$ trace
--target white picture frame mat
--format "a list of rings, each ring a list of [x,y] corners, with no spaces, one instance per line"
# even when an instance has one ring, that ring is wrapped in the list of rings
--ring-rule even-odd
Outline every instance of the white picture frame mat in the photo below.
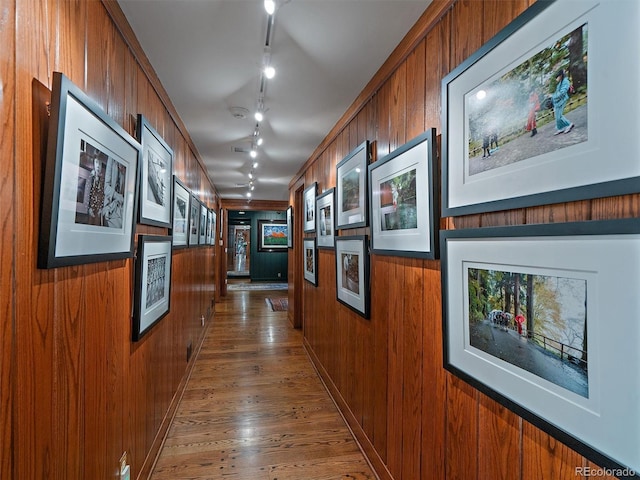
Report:
[[[340,167],[341,177],[337,178],[336,197],[336,225],[344,225],[362,222],[365,220],[366,197],[366,177],[367,173],[366,166],[367,148],[362,148]],[[344,199],[343,183],[340,179],[355,170],[358,175],[360,187],[359,196],[359,207],[346,211],[342,211],[342,207]],[[361,168],[364,163],[365,167]]]
[[[166,223],[171,223],[171,209],[166,207],[166,205],[159,205],[153,201],[148,200],[150,185],[148,181],[148,154],[150,150],[154,156],[161,159],[164,163],[167,171],[163,173],[165,185],[165,198],[172,199],[172,159],[171,155],[158,140],[153,132],[145,128],[146,131],[143,137],[145,145],[142,155],[142,191],[140,194],[140,200],[144,207],[144,215],[149,218],[153,218]]]
[[[358,278],[362,281],[365,277],[365,261],[362,240],[344,240],[336,243],[336,260],[339,264],[337,284],[338,288],[337,294],[338,298],[348,303],[361,311],[365,311],[365,295],[361,288],[367,288],[367,285],[360,284],[361,290],[359,294],[356,294],[347,288],[342,286],[342,276],[343,272],[342,263],[342,254],[352,254],[358,256]]]
[[[640,116],[637,108],[623,109],[613,97],[623,99],[626,105],[640,105],[640,88],[625,88],[620,97],[612,96],[612,90],[620,79],[624,79],[624,85],[640,85],[640,70],[632,59],[640,58],[640,32],[635,21],[640,16],[640,3],[630,1],[590,0],[585,2],[557,1],[493,49],[473,65],[473,75],[463,74],[449,85],[448,96],[449,107],[448,128],[448,206],[452,208],[490,201],[502,200],[639,176],[640,164],[637,160],[640,149],[640,137],[628,133],[640,131]],[[588,140],[580,143],[496,169],[470,176],[465,171],[468,165],[468,127],[461,129],[465,122],[465,95],[473,95],[485,85],[492,82],[547,46],[552,41],[570,32],[584,23],[588,23]],[[511,59],[508,65],[496,72],[495,62],[503,63],[503,59]],[[544,39],[533,47],[529,47],[531,37]]]
[[[640,327],[632,315],[640,310],[638,287],[640,283],[640,235],[609,235],[598,236],[516,239],[447,239],[447,254],[448,330],[448,352],[451,365],[471,374],[475,378],[558,427],[640,472],[640,451],[636,448],[640,443],[640,412],[637,395],[640,390],[640,375],[635,368],[624,368],[625,365],[640,365]],[[589,357],[589,400],[470,346],[468,339],[468,309],[467,266],[484,264],[486,269],[508,269],[511,264],[516,271],[546,272],[573,272],[588,279]],[[623,394],[621,384],[636,395]],[[545,265],[554,265],[550,271]],[[619,281],[622,271],[624,281]]]
[[[67,105],[64,122],[65,129],[64,134],[62,167],[60,183],[60,194],[57,232],[56,237],[55,256],[60,257],[84,255],[117,253],[130,250],[134,210],[131,206],[134,201],[138,154],[137,150],[115,133],[71,95],[67,95]],[[79,157],[81,140],[84,140],[127,167],[124,203],[122,210],[125,215],[122,229],[80,224],[76,223],[76,204],[79,170]]]
[[[166,256],[167,260],[166,273],[164,280],[164,290],[166,294],[165,298],[160,301],[155,303],[148,308],[145,308],[147,301],[147,292],[146,288],[142,288],[140,302],[141,308],[139,332],[142,333],[154,324],[155,320],[167,310],[170,299],[171,246],[169,242],[146,242],[144,248],[144,255],[142,267],[142,285],[146,285],[148,276],[148,260],[157,257]]]

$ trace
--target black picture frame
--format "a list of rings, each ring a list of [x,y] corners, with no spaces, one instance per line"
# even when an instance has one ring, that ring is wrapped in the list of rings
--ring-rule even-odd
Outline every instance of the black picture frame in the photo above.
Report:
[[[305,238],[303,241],[303,257],[304,279],[316,287],[318,284],[318,265],[316,245],[316,238]]]
[[[199,235],[198,244],[202,246],[208,244],[207,238],[208,224],[208,209],[204,202],[201,201],[200,204],[199,226],[198,229]]]
[[[181,181],[178,177],[174,175],[173,197],[172,226],[171,232],[174,248],[183,248],[188,246],[189,242],[189,221],[190,209],[191,193]]]
[[[189,226],[189,247],[194,247],[199,245],[200,233],[200,216],[201,202],[196,196],[192,194],[190,203]]]
[[[173,151],[159,134],[142,114],[137,114],[136,136],[142,148],[140,173],[139,198],[139,222],[143,224],[169,228],[173,227],[171,215],[172,211],[173,163]]]
[[[336,280],[336,290],[337,300],[365,318],[369,319],[370,309],[368,235],[353,235],[351,236],[337,236],[335,240]]]
[[[303,194],[304,209],[303,226],[303,231],[306,233],[315,232],[315,219],[316,207],[315,203],[317,192],[317,182],[314,182],[304,189]]]
[[[335,221],[337,230],[364,227],[368,226],[368,215],[367,168],[370,158],[370,142],[365,140],[336,165],[336,210]]]
[[[376,254],[433,259],[438,258],[438,233],[440,217],[439,192],[439,183],[437,175],[435,129],[429,129],[423,133],[377,161],[368,166],[369,181],[371,232],[371,253]]]
[[[287,246],[289,249],[293,248],[293,207],[289,206],[286,211],[286,215],[287,231],[288,231],[287,238]]]
[[[331,249],[335,248],[335,235],[336,231],[335,226],[335,188],[331,188],[316,197],[316,230],[317,248],[322,249]]]
[[[637,440],[640,436],[640,413],[635,400],[640,394],[640,378],[621,366],[639,364],[640,356],[637,346],[640,341],[640,328],[628,319],[636,318],[640,302],[637,294],[640,283],[640,218],[618,220],[512,226],[441,231],[444,363],[446,369],[597,464],[616,472],[611,475],[638,479],[640,461]],[[501,304],[492,292],[502,288],[506,293]]]
[[[132,331],[132,341],[138,341],[156,325],[170,310],[171,281],[172,241],[171,236],[139,235],[135,269],[135,289]]]
[[[59,72],[54,72],[45,169],[44,173],[37,267],[43,269],[128,258],[133,257],[137,193],[138,171],[141,145],[67,77]]]
[[[273,220],[259,219],[257,223],[258,229],[258,246],[257,250],[260,252],[283,252],[287,250],[288,240],[288,228],[285,220]]]
[[[567,1],[537,1],[442,80],[442,216],[455,216],[635,193],[640,191],[640,137],[627,135],[640,130],[638,110],[640,95],[636,90],[624,102],[632,107],[621,112],[618,104],[610,100],[610,71],[631,84],[640,83],[640,76],[634,63],[627,59],[640,57],[640,37],[636,20],[640,14],[637,2],[600,2],[589,0],[573,4]],[[619,38],[624,38],[629,50],[619,54]]]

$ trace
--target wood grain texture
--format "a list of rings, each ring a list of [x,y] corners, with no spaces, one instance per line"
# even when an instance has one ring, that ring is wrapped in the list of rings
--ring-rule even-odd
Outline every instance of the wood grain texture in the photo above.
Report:
[[[217,306],[216,321],[209,328],[171,428],[150,480],[185,478],[207,478],[211,480],[224,478],[282,480],[341,478],[375,479],[339,413],[324,388],[304,351],[301,332],[290,327],[285,312],[271,312],[265,302],[265,298],[282,292],[256,291],[233,291]]]
[[[518,480],[522,469],[521,432],[521,425],[522,419],[485,395],[480,395],[478,419],[479,423],[478,434],[478,478],[482,479],[509,480]]]

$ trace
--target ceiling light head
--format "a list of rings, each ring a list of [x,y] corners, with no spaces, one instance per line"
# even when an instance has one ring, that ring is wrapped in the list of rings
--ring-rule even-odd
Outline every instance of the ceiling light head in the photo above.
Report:
[[[253,179],[253,174],[251,171],[248,175],[249,178],[252,179]]]
[[[275,76],[276,72],[274,67],[270,65],[266,65],[268,66],[265,66],[263,72],[266,78],[269,79],[273,79]]]
[[[252,158],[256,158],[257,156],[257,151],[254,149],[253,148],[250,152],[250,157]]]
[[[252,192],[255,188],[255,186],[253,185],[252,186],[251,184],[250,189]]]
[[[275,0],[264,0],[264,7],[266,11],[269,15],[273,15],[275,12],[276,8],[276,4]]]
[[[263,144],[263,138],[259,137],[257,140],[257,145],[260,146]]]
[[[254,169],[258,167],[259,165],[257,161],[253,163],[253,167]]]
[[[247,192],[246,196],[247,198],[251,198],[252,195],[251,192]]]
[[[263,112],[260,110],[259,110],[255,112],[255,120],[259,122],[261,122],[264,118]]]

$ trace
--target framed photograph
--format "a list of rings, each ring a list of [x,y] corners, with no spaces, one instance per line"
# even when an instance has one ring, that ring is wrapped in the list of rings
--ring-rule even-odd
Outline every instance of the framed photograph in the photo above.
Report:
[[[287,250],[288,238],[288,228],[285,220],[258,220],[258,233],[259,237],[258,248],[258,252],[281,252]]]
[[[208,216],[208,209],[205,204],[201,202],[200,205],[200,214],[198,231],[199,235],[198,245],[207,245],[207,232],[208,224],[207,226]]]
[[[191,195],[190,207],[189,222],[189,245],[190,247],[198,245],[200,236],[199,230],[200,226],[200,213],[201,205],[199,199],[193,195]]]
[[[139,158],[141,148],[138,142],[110,117],[91,99],[65,76],[54,71],[51,109],[42,200],[38,261],[38,268],[50,268],[133,257],[134,248],[135,212]]]
[[[630,366],[640,365],[640,327],[635,320],[640,310],[640,219],[636,219],[441,231],[445,368],[604,468],[640,470],[640,408],[640,378]]]
[[[207,208],[206,211],[207,217],[206,226],[207,224],[206,231],[206,237],[205,244],[207,245],[211,245],[213,233],[212,231],[213,221],[212,214],[212,210]]]
[[[316,217],[317,221],[316,228],[317,248],[334,248],[335,244],[334,203],[335,188],[331,188],[320,195],[316,198]]]
[[[220,222],[220,229],[219,238],[221,242],[222,242],[224,234],[224,210],[221,206],[219,213]],[[222,245],[222,243],[219,244]]]
[[[369,142],[365,141],[357,147],[338,163],[336,169],[336,179],[337,183],[336,192],[336,229],[342,229],[362,227],[367,226],[367,167],[369,159]]]
[[[315,286],[317,286],[318,282],[317,267],[318,265],[316,253],[316,238],[303,238],[304,252],[304,278],[309,282]]]
[[[367,250],[368,246],[368,236],[359,236],[339,236],[335,238],[336,261],[337,300],[358,313],[365,318],[369,318],[369,259]]]
[[[437,230],[439,226],[439,218],[437,167],[434,161],[436,157],[435,129],[431,129],[422,134],[369,166],[369,172],[371,219],[372,253],[433,259],[437,258]]]
[[[217,215],[215,210],[211,208],[210,212],[211,216],[211,233],[209,245],[215,245],[216,240],[217,224]]]
[[[140,182],[140,198],[139,223],[169,228],[172,226],[171,221],[173,173],[173,151],[142,114],[138,114],[137,119],[136,132],[137,138],[142,147],[142,154]]]
[[[135,272],[135,292],[132,337],[133,341],[138,341],[143,336],[162,318],[169,312],[170,302],[172,240],[170,236],[139,235]]]
[[[640,90],[624,91],[624,103],[630,107],[620,112],[619,103],[611,100],[611,71],[624,80],[624,85],[639,85],[640,72],[630,58],[640,58],[639,2],[586,0],[580,2],[548,1],[536,2],[479,50],[442,80],[443,109],[442,131],[443,217],[571,201],[631,193],[640,191],[640,137],[626,133],[640,131]]]
[[[287,234],[287,248],[293,248],[293,207],[289,206],[286,211]]]
[[[305,216],[303,222],[303,232],[315,232],[315,212],[316,208],[315,204],[317,188],[317,182],[313,182],[311,185],[304,189],[303,195],[305,210]]]
[[[191,193],[178,178],[174,174],[173,196],[172,231],[173,247],[176,248],[186,247],[188,245],[189,227],[189,213]]]

